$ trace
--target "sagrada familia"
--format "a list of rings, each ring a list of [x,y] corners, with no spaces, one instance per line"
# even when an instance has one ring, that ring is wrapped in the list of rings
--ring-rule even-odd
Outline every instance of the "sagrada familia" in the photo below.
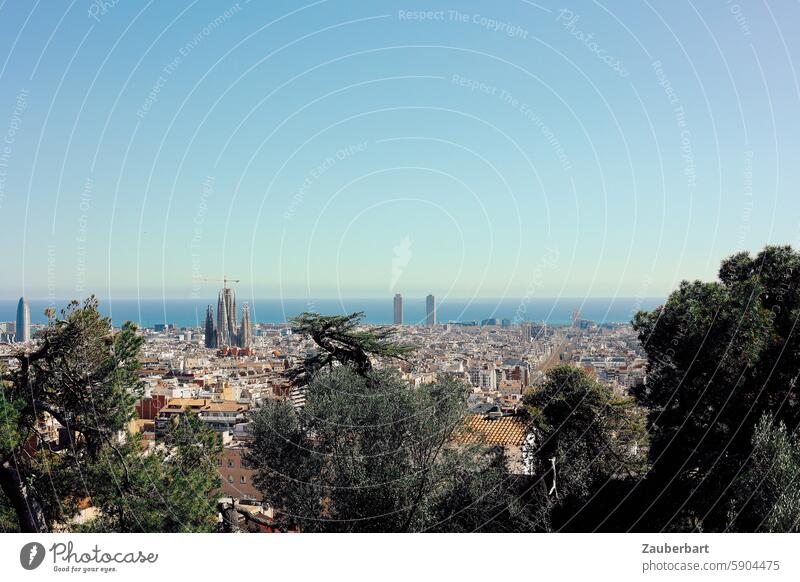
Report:
[[[252,346],[252,329],[249,310],[249,306],[246,302],[242,308],[242,317],[241,324],[237,327],[237,314],[235,294],[232,288],[223,288],[219,293],[218,300],[216,322],[215,326],[212,304],[207,309],[205,323],[205,347],[210,348],[226,347],[233,346],[247,348]]]

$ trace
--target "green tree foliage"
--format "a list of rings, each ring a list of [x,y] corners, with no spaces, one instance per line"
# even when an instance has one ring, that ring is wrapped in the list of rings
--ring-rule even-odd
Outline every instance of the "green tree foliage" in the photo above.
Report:
[[[787,246],[766,248],[755,257],[742,252],[723,261],[717,283],[683,282],[660,309],[637,314],[633,322],[648,358],[648,382],[635,395],[650,410],[648,421],[652,442],[650,452],[652,469],[642,489],[644,505],[636,527],[651,529],[702,529],[714,532],[725,528],[730,505],[729,487],[751,453],[755,423],[765,412],[794,431],[798,423],[797,377],[800,372],[800,341],[795,327],[800,313],[800,255]]]
[[[19,524],[16,513],[8,498],[4,494],[0,493],[0,533],[4,533],[19,532]]]
[[[538,478],[536,489],[536,505],[553,513],[551,526],[555,529],[565,527],[578,530],[591,528],[585,505],[614,481],[639,478],[646,472],[648,442],[644,412],[631,397],[620,396],[581,369],[569,364],[562,364],[549,371],[543,385],[525,396],[524,403],[529,414],[535,442],[529,459]],[[607,497],[603,497],[606,513],[610,508]],[[609,490],[620,489],[612,486]]]
[[[144,453],[135,439],[120,439],[135,414],[134,405],[141,392],[138,355],[143,339],[130,322],[115,333],[108,319],[99,314],[97,301],[93,297],[80,304],[74,301],[56,319],[51,312],[49,322],[34,347],[17,355],[18,364],[2,374],[0,441],[0,481],[5,499],[0,506],[13,508],[20,531],[39,532],[68,527],[78,508],[88,500],[101,510],[101,519],[116,531],[143,531],[149,523],[156,532],[167,527],[171,519],[167,513],[193,530],[208,522],[208,512],[196,515],[180,504],[188,486],[199,487],[201,492],[208,490],[207,482],[218,473],[202,446],[209,437],[194,422],[176,432],[176,444],[160,452]],[[67,447],[55,451],[38,435],[39,422],[48,413],[66,428]],[[130,508],[135,510],[140,521],[136,523]],[[155,499],[167,500],[159,505]]]
[[[139,386],[137,354],[142,341],[131,324],[118,333],[112,333],[109,321],[98,313],[96,300],[91,298],[82,306],[73,301],[58,320],[52,317],[37,346],[30,351],[18,354],[19,366],[3,375],[3,412],[7,413],[0,428],[3,455],[0,476],[3,491],[15,509],[23,531],[47,531],[54,519],[64,518],[71,507],[70,503],[62,504],[53,499],[53,486],[47,483],[52,475],[41,474],[53,464],[45,455],[32,452],[38,447],[37,422],[43,413],[49,413],[75,436],[69,454],[73,472],[77,472],[82,464],[99,462],[102,451],[133,416],[133,407]]]
[[[518,529],[523,513],[513,493],[513,480],[496,453],[478,444],[468,445],[461,438],[466,410],[466,390],[464,384],[448,379],[417,389],[411,387],[395,372],[383,370],[362,374],[349,364],[316,374],[308,387],[304,409],[297,411],[287,402],[269,402],[253,415],[253,446],[248,460],[257,470],[256,483],[276,510],[276,517],[283,528],[297,525],[304,531],[351,531],[398,532],[435,530]]]
[[[467,391],[463,384],[446,378],[426,387],[414,389],[392,371],[374,371],[372,358],[404,359],[416,348],[395,342],[395,331],[388,327],[365,329],[359,326],[363,313],[332,317],[306,313],[293,320],[294,329],[311,337],[318,350],[290,375],[300,384],[307,384],[305,408],[296,411],[289,402],[269,402],[253,416],[254,443],[249,459],[258,472],[256,481],[275,510],[283,528],[297,525],[306,531],[462,531],[521,528],[526,517],[515,494],[519,479],[509,474],[502,452],[477,444],[468,444],[463,434]]]
[[[318,348],[316,352],[308,356],[303,364],[292,371],[291,375],[297,384],[307,384],[318,370],[331,367],[334,362],[350,365],[360,374],[367,375],[372,369],[371,358],[378,357],[404,359],[415,350],[415,346],[397,343],[394,338],[396,332],[392,327],[384,326],[367,329],[358,327],[364,312],[358,312],[344,316],[326,316],[314,313],[305,312],[291,320],[293,328],[296,332],[307,335],[314,341]]]
[[[91,466],[88,478],[96,485],[92,494],[93,505],[99,509],[99,517],[85,524],[82,531],[103,532],[209,532],[217,530],[216,493],[221,484],[218,472],[218,463],[222,449],[219,435],[204,426],[197,416],[190,414],[171,427],[166,446],[162,444],[146,454],[142,453],[140,439],[130,438],[120,449],[124,463]]]
[[[800,532],[800,439],[796,434],[790,435],[782,422],[775,424],[765,414],[756,426],[752,441],[753,450],[744,470],[730,488],[732,500],[728,520],[728,531],[761,532]]]

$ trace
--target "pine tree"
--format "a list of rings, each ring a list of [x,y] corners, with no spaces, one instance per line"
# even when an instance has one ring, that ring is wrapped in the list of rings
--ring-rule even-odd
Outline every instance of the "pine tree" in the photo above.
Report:
[[[0,483],[5,498],[0,506],[13,509],[21,532],[40,532],[68,528],[80,506],[88,500],[100,512],[96,522],[83,527],[117,531],[194,531],[207,529],[215,517],[213,493],[217,483],[217,438],[191,418],[186,425],[175,428],[173,442],[153,452],[143,451],[137,438],[127,434],[127,427],[135,415],[135,403],[141,394],[138,356],[143,340],[132,323],[126,323],[121,330],[113,331],[110,320],[100,315],[97,301],[93,296],[81,304],[72,301],[58,318],[50,311],[48,324],[35,346],[16,355],[18,364],[3,372],[0,393]],[[65,448],[51,447],[38,432],[39,421],[49,414],[63,426],[68,442]]]

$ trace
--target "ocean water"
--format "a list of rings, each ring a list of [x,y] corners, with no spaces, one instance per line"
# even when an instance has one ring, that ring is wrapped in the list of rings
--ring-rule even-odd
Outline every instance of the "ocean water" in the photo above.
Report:
[[[551,298],[539,297],[526,299],[514,298],[492,299],[446,299],[437,303],[437,321],[441,323],[452,321],[480,321],[487,318],[507,319],[518,322],[525,321],[545,322],[551,325],[569,324],[574,310],[579,309],[582,318],[600,323],[629,322],[637,310],[650,310],[664,302],[663,298],[608,297],[604,298]],[[378,324],[393,323],[393,297],[383,299],[361,299],[355,298],[333,299],[257,299],[250,301],[251,317],[255,323],[283,323],[289,318],[305,311],[312,311],[331,315],[363,311],[365,322]],[[216,298],[191,300],[171,299],[114,299],[110,301],[100,298],[101,311],[112,318],[114,325],[118,326],[127,321],[134,321],[142,327],[152,327],[156,324],[168,323],[181,327],[197,327],[202,326],[207,305],[212,304],[216,313]],[[424,297],[404,297],[404,324],[424,324],[426,306]],[[63,308],[67,301],[51,301],[44,299],[30,299],[31,323],[45,323],[44,310],[48,307]],[[0,321],[15,321],[18,298],[0,299]],[[240,317],[243,298],[238,296],[237,303]]]

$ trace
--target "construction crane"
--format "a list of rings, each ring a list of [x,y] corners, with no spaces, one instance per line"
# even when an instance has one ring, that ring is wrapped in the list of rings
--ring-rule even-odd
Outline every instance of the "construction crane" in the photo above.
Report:
[[[208,278],[204,277],[199,280],[206,281],[222,281],[223,283],[223,288],[228,288],[227,283],[230,282],[237,283],[241,281],[242,280],[236,279],[232,279],[225,276],[221,277],[223,278]]]

